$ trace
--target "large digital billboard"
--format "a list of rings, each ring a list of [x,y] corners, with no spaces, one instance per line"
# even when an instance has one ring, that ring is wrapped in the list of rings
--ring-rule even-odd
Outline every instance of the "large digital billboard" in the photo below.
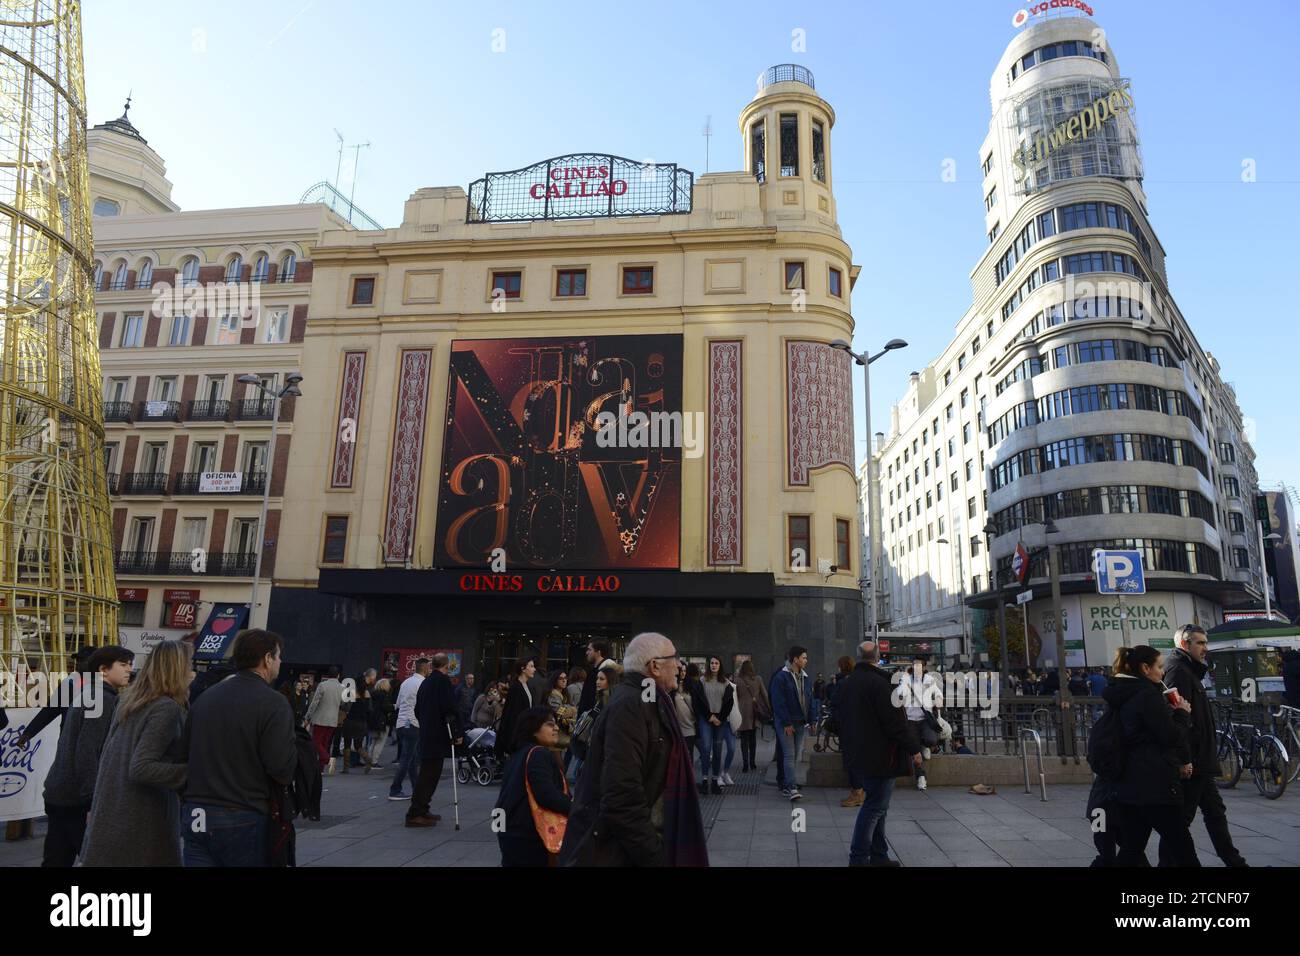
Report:
[[[507,569],[673,569],[678,568],[682,446],[672,439],[671,423],[682,421],[682,337],[666,334],[456,341],[452,346],[437,524],[436,564],[486,568]],[[664,428],[627,429],[627,422],[663,422]],[[601,427],[617,419],[618,427]]]

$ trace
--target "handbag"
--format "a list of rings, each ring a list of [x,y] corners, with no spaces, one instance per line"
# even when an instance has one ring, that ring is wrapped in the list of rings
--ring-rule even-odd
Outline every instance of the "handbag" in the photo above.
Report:
[[[730,685],[732,690],[733,698],[732,706],[727,719],[733,735],[740,732],[743,721],[738,701],[736,697],[736,690],[735,685]]]
[[[534,747],[525,759],[524,782],[533,820],[539,836],[548,853],[557,855],[562,845],[567,825],[567,817],[563,814],[543,808],[537,802],[528,779],[528,763],[536,749],[545,749]],[[561,781],[566,796],[568,792],[567,781],[562,776]]]

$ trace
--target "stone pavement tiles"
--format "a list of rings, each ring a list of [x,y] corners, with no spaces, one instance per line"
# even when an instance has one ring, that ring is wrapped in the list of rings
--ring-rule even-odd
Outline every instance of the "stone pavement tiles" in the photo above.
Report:
[[[1049,786],[1047,803],[1017,787],[1000,788],[994,796],[977,796],[958,788],[896,788],[887,820],[887,835],[895,856],[906,866],[1085,866],[1095,857],[1085,811],[1087,786]],[[299,866],[499,866],[500,856],[490,821],[499,786],[458,785],[461,830],[455,831],[450,760],[431,805],[444,819],[432,829],[407,829],[403,824],[408,803],[387,800],[393,769],[391,763],[367,776],[358,770],[326,777],[320,822],[296,821]],[[721,795],[701,799],[712,866],[846,866],[857,809],[838,806],[845,791],[805,788],[803,800],[793,805],[776,789],[771,740],[760,747],[760,771],[742,775],[732,771],[738,785]],[[1265,800],[1246,779],[1233,790],[1223,791],[1235,842],[1252,865],[1300,866],[1300,786],[1275,801]],[[39,865],[45,826],[41,819],[34,839],[0,843],[0,867]],[[1219,865],[1198,816],[1192,830],[1203,865]],[[797,833],[792,826],[792,809],[804,810],[804,829]],[[1147,854],[1155,863],[1156,839],[1153,835]]]

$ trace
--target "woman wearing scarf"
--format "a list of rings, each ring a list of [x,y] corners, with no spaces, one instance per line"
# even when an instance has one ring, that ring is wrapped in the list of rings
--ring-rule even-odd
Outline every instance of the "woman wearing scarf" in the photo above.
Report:
[[[514,666],[496,738],[495,753],[498,760],[503,762],[514,749],[515,723],[521,715],[535,705],[542,706],[545,702],[541,700],[534,701],[530,682],[536,673],[536,662],[531,656],[520,659]]]

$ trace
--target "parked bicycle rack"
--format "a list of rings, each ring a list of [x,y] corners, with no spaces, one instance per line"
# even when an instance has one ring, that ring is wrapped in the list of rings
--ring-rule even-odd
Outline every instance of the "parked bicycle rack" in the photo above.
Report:
[[[1044,769],[1041,737],[1038,731],[1032,728],[1022,728],[1021,740],[1030,736],[1036,747],[1038,770],[1038,775],[1042,802],[1047,802],[1046,781]],[[1026,794],[1031,793],[1029,770],[1028,752],[1027,747],[1022,747],[1022,762],[1024,771],[1025,789]]]

